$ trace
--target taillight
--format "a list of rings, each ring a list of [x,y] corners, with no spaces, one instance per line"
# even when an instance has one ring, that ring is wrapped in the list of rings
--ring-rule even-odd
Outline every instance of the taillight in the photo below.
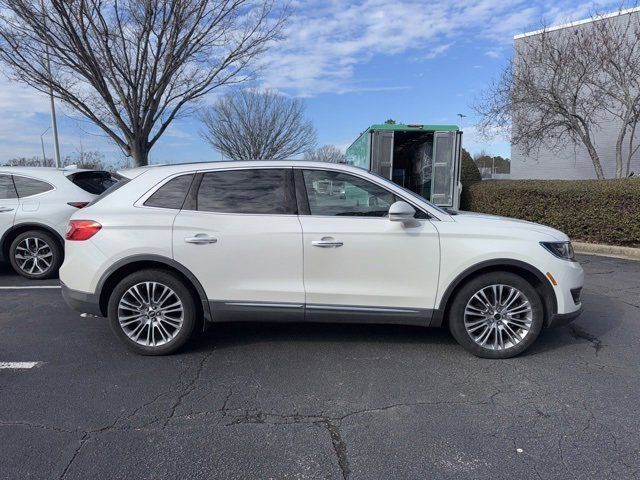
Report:
[[[67,204],[73,207],[80,209],[85,207],[90,203],[88,202],[68,202]]]
[[[95,235],[103,226],[97,222],[90,220],[70,220],[65,238],[72,241],[81,241],[89,239]]]

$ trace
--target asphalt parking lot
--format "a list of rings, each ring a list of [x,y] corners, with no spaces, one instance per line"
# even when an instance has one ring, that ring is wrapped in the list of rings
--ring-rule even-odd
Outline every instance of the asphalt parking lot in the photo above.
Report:
[[[438,478],[538,478],[623,479],[640,477],[640,262],[581,256],[588,277],[584,297],[585,313],[571,326],[544,332],[529,354],[510,360],[482,360],[469,355],[443,330],[385,326],[239,324],[214,326],[179,355],[156,358],[137,356],[126,351],[111,334],[105,319],[83,318],[66,307],[58,289],[6,289],[12,286],[56,286],[56,281],[37,283],[21,281],[4,267],[0,271],[0,362],[40,362],[31,369],[0,369],[0,479],[173,478],[381,479]]]

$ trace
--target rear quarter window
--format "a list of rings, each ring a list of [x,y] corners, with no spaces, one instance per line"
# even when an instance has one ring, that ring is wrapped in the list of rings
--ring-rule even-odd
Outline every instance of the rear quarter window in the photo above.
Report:
[[[144,203],[145,206],[181,210],[194,177],[194,174],[187,174],[181,175],[170,180],[155,191]]]
[[[17,193],[15,189],[13,181],[10,175],[0,174],[0,199],[10,199],[17,198]]]
[[[52,185],[44,181],[38,180],[33,178],[14,175],[13,178],[15,186],[18,196],[22,198],[36,195],[50,191],[54,189]]]

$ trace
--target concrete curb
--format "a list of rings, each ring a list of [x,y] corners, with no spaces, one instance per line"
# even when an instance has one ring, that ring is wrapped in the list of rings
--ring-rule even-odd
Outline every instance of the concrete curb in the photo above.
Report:
[[[595,255],[619,258],[630,260],[636,260],[640,261],[640,248],[635,248],[600,244],[596,244],[577,242],[572,242],[572,244],[576,253],[581,254]]]

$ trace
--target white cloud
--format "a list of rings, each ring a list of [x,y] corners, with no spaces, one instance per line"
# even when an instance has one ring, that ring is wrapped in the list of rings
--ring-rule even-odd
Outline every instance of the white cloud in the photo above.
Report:
[[[492,49],[485,52],[485,55],[492,58],[500,58],[501,54],[499,50]]]

